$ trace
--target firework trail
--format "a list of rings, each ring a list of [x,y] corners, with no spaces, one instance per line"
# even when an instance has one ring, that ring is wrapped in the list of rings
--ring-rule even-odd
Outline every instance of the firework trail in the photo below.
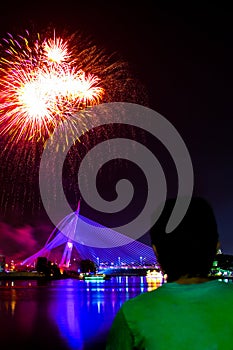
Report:
[[[54,30],[43,34],[26,31],[21,35],[7,34],[0,43],[0,150],[1,154],[0,171],[1,190],[0,205],[2,210],[15,210],[19,205],[22,211],[37,209],[41,205],[38,186],[38,172],[40,159],[46,139],[52,134],[55,127],[64,121],[69,122],[69,117],[79,111],[99,103],[124,101],[145,104],[146,96],[144,89],[132,75],[126,62],[118,58],[116,54],[109,54],[79,33],[68,35],[63,33],[59,36]],[[88,147],[101,137],[109,137],[112,131],[103,129],[95,130],[95,134],[89,133],[85,125],[85,118],[79,115],[79,119],[71,118],[70,129],[82,129],[84,145],[81,151],[71,152],[67,162],[72,165],[80,155],[86,151]]]

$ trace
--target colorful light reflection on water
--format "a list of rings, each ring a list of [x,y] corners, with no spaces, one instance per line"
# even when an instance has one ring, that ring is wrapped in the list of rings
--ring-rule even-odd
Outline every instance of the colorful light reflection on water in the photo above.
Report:
[[[81,281],[73,279],[67,279],[47,282],[43,283],[35,281],[0,281],[0,321],[1,345],[10,348],[19,348],[30,349],[34,346],[40,347],[44,350],[61,349],[65,350],[104,349],[107,335],[114,316],[124,301],[137,295],[156,288],[161,285],[161,281],[151,279],[147,281],[146,277],[126,276],[122,277],[113,277],[109,280],[101,281]],[[15,336],[12,336],[13,329]]]

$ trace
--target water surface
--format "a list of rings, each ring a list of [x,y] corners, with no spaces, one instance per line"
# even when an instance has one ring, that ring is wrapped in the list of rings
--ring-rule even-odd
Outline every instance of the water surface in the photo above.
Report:
[[[1,348],[15,349],[16,348],[28,350],[34,348],[39,348],[43,350],[61,350],[74,350],[105,349],[105,345],[108,332],[113,319],[116,313],[124,301],[146,291],[157,288],[161,283],[161,281],[149,280],[144,277],[113,277],[109,280],[103,281],[82,281],[74,279],[66,279],[43,282],[39,281],[0,281],[0,326]]]

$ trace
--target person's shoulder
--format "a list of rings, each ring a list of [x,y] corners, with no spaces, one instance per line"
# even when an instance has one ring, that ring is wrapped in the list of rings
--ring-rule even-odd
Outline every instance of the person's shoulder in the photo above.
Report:
[[[154,303],[158,300],[158,296],[162,290],[162,286],[161,286],[156,289],[151,291],[149,291],[145,292],[136,296],[132,298],[127,300],[123,305],[123,310],[137,309],[145,307],[148,303],[148,305],[152,305],[152,303]]]
[[[213,288],[208,289],[207,291],[209,298],[210,302],[217,303],[222,309],[229,310],[233,307],[233,285],[232,281],[225,282],[221,280],[220,281],[216,281],[216,283],[212,283]]]
[[[221,291],[230,292],[228,293],[233,293],[233,282],[231,281],[225,282],[221,280],[217,280],[215,284],[217,288]],[[233,294],[232,295],[233,297]]]

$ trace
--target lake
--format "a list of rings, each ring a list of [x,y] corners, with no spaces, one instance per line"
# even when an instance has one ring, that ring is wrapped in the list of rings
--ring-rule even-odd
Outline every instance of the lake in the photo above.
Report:
[[[144,292],[155,289],[161,284],[161,280],[149,279],[144,276],[140,277],[136,276],[113,277],[109,280],[99,281],[85,281],[73,279],[66,279],[47,281],[22,281],[17,280],[13,281],[0,281],[0,328],[1,348],[5,347],[9,349],[17,348],[27,350],[35,348],[54,350],[78,350],[105,349],[106,337],[114,317],[116,313],[124,301],[137,295]]]

